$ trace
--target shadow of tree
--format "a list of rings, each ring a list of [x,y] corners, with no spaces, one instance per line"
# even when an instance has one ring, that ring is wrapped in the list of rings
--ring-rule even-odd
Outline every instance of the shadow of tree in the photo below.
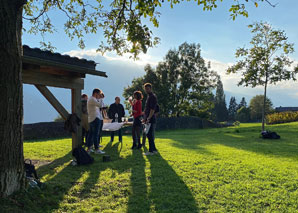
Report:
[[[163,139],[173,139],[173,146],[182,149],[188,149],[197,153],[207,154],[206,153],[213,154],[207,150],[206,146],[214,144],[218,144],[223,145],[228,147],[232,147],[241,150],[245,150],[261,154],[297,159],[298,157],[298,136],[295,129],[289,125],[283,125],[281,126],[270,126],[270,131],[276,131],[280,136],[281,134],[281,139],[276,140],[264,139],[260,137],[260,128],[257,126],[250,127],[230,128],[213,129],[197,130],[190,130],[185,133],[181,130],[176,131],[172,134],[167,134],[165,131],[165,134],[158,135],[158,138]]]

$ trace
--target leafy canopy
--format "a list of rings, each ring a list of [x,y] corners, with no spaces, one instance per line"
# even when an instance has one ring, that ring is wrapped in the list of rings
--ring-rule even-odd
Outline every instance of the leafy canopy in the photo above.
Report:
[[[135,59],[141,52],[146,53],[147,49],[156,45],[159,43],[159,38],[154,36],[148,25],[142,23],[147,19],[154,27],[158,27],[159,23],[158,19],[160,15],[158,9],[164,5],[169,4],[172,9],[175,5],[184,1],[182,0],[146,0],[142,1],[136,0],[111,0],[109,1],[95,0],[28,0],[24,8],[24,19],[31,23],[31,29],[25,29],[30,33],[40,33],[43,35],[46,33],[54,33],[56,29],[53,24],[53,14],[58,11],[63,14],[59,18],[63,21],[65,18],[64,27],[65,33],[72,39],[79,38],[79,47],[84,49],[84,35],[91,33],[95,34],[101,31],[106,39],[106,42],[101,42],[97,50],[103,52],[114,50],[119,54],[131,53]],[[249,12],[246,9],[246,4],[250,3],[254,3],[257,8],[259,2],[266,2],[274,6],[267,0],[233,0],[229,11],[233,21],[239,15],[247,17]],[[223,0],[194,0],[204,10],[212,10],[218,6],[219,2],[223,2]],[[52,48],[51,43],[41,42],[42,46],[48,48]]]
[[[236,57],[241,59],[234,65],[228,68],[227,73],[231,73],[242,72],[242,77],[238,84],[239,85],[250,86],[255,87],[259,85],[267,86],[267,83],[274,84],[279,81],[292,79],[296,80],[295,76],[298,70],[297,69],[292,71],[290,69],[291,64],[293,63],[287,55],[294,52],[294,45],[288,42],[288,38],[284,31],[274,29],[268,23],[260,22],[248,26],[251,30],[253,36],[250,42],[251,48],[240,48],[236,50]]]
[[[154,92],[157,96],[160,107],[160,115],[165,117],[172,116],[181,116],[188,115],[204,117],[209,117],[209,111],[212,106],[212,90],[215,86],[217,78],[217,74],[206,66],[204,59],[201,56],[200,44],[193,44],[183,43],[177,50],[173,49],[168,51],[163,61],[159,63],[155,69],[148,65],[145,68],[146,74],[142,77],[134,79],[131,85],[124,89],[124,93],[123,96],[127,98],[132,95],[135,90],[143,90],[142,85],[147,82],[152,83]]]

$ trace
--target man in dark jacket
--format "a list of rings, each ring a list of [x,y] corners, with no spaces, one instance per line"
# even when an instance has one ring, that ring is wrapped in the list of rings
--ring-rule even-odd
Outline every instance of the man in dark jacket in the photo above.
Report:
[[[118,97],[115,97],[115,103],[111,104],[108,111],[108,115],[111,120],[112,118],[112,122],[122,122],[122,117],[126,116],[125,115],[125,111],[123,106],[120,102],[120,97],[116,96]],[[118,131],[119,141],[122,142],[122,134],[121,127]],[[113,142],[114,138],[114,132],[115,131],[111,132],[111,138],[110,142]]]
[[[149,143],[149,151],[144,155],[153,155],[158,153],[158,152],[155,146],[155,136],[156,118],[156,114],[155,114],[158,109],[158,113],[159,111],[159,105],[157,109],[157,98],[156,96],[152,91],[152,86],[150,83],[146,83],[145,85],[144,83],[144,89],[147,94],[147,98],[146,102],[145,109],[144,121],[147,125],[149,129],[147,136]]]

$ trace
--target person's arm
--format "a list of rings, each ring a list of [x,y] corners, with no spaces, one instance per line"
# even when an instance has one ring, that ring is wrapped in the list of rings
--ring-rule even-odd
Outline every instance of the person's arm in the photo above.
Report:
[[[150,108],[150,112],[148,118],[146,119],[146,123],[149,123],[150,120],[154,114],[155,110],[151,109]]]
[[[88,103],[89,105],[96,106],[100,108],[102,107],[102,102],[101,101],[99,102],[95,100],[93,98],[89,100]]]
[[[157,103],[157,101],[156,97],[152,96],[150,102],[149,106],[150,108],[150,112],[147,118],[146,119],[146,123],[150,123],[149,122],[153,115],[154,115]]]

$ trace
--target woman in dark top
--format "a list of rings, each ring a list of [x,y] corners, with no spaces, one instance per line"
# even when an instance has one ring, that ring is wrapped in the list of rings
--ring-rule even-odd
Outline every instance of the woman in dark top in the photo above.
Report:
[[[142,102],[143,96],[141,91],[135,91],[133,95],[134,99],[133,101],[131,100],[130,99],[130,103],[132,106],[132,114],[134,119],[133,124],[132,130],[133,144],[132,149],[136,148],[140,149],[142,146],[140,139],[140,133],[142,126],[142,120],[141,122],[142,116]]]

